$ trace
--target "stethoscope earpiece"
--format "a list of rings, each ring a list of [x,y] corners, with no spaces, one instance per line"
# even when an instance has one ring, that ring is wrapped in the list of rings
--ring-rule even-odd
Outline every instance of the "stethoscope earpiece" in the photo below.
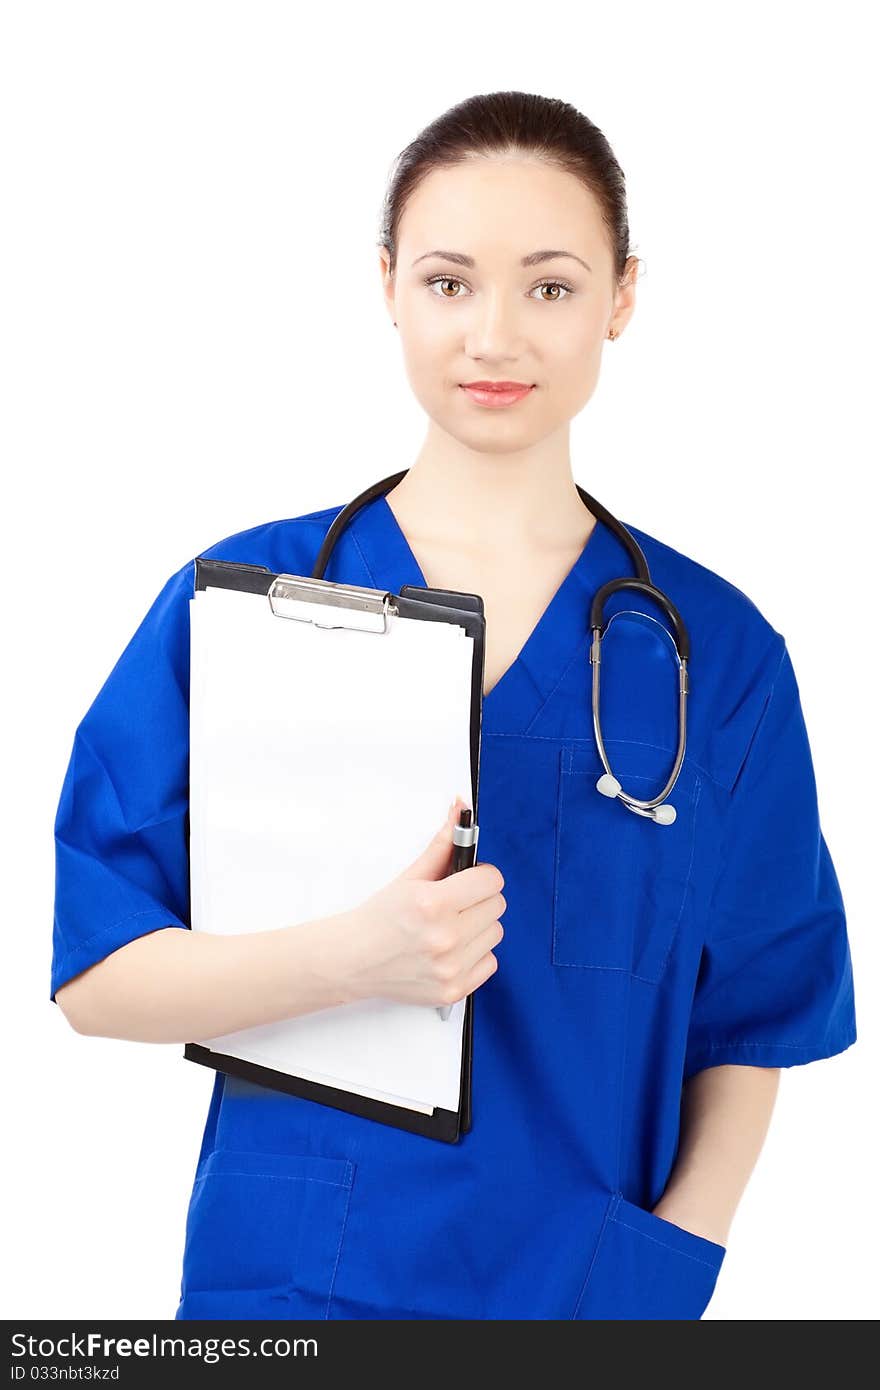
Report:
[[[622,789],[620,783],[613,774],[605,772],[598,780],[596,786],[598,791],[603,795],[612,799],[616,798]],[[675,821],[677,813],[675,807],[669,803],[663,803],[645,813],[661,824],[671,824]]]

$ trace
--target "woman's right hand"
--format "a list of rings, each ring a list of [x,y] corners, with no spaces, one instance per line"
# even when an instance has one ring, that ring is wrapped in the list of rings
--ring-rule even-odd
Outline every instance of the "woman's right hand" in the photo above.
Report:
[[[342,914],[349,991],[352,998],[386,997],[401,1002],[435,1006],[452,1004],[472,993],[494,973],[499,963],[493,951],[504,935],[499,919],[507,907],[501,892],[504,880],[499,868],[484,862],[451,874],[452,830],[464,803],[459,798],[451,805],[447,820],[420,855],[403,872],[352,911]]]

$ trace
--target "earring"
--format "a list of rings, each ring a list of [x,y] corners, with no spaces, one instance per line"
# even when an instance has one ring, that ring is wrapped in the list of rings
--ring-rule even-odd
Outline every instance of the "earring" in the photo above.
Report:
[[[617,335],[616,331],[612,328],[609,332],[608,337],[610,340],[614,340]]]

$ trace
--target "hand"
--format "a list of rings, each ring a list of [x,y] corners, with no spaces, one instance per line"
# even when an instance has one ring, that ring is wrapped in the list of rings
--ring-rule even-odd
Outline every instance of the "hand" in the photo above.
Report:
[[[403,872],[351,912],[341,914],[340,940],[347,964],[346,979],[350,998],[384,997],[423,1005],[451,1005],[474,991],[493,974],[499,965],[493,950],[505,934],[499,919],[508,905],[501,893],[504,880],[499,868],[485,862],[451,874],[452,830],[462,803],[458,799],[451,806],[446,821],[419,856]]]
[[[664,1195],[653,1209],[653,1214],[689,1232],[726,1247],[729,1236],[728,1226],[707,1212],[699,1214],[689,1211],[684,1205]]]

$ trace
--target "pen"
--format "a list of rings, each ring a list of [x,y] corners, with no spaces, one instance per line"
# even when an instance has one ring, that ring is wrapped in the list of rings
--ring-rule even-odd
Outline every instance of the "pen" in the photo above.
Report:
[[[461,808],[458,824],[453,827],[453,844],[452,873],[473,866],[476,854],[477,826],[472,823],[473,815],[471,808]],[[442,1021],[447,1021],[453,1005],[438,1006],[438,1012]]]

